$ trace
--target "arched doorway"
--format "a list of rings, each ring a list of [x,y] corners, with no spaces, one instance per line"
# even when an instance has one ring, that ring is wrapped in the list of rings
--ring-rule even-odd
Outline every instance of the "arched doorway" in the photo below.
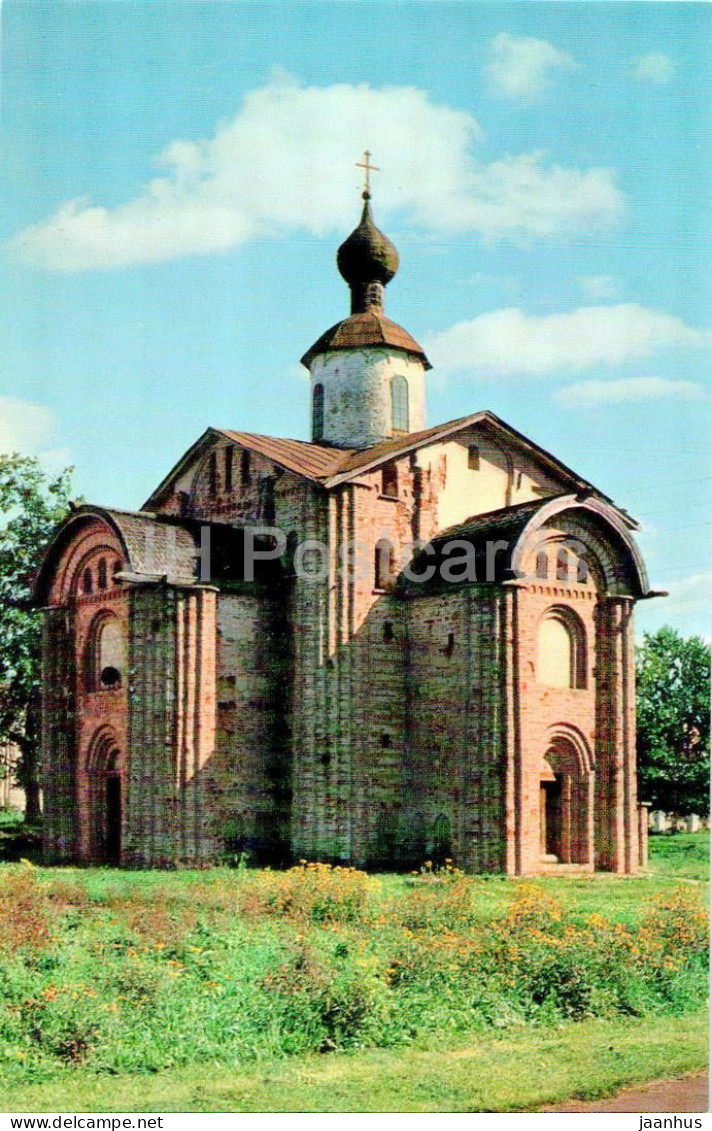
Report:
[[[540,855],[545,862],[588,865],[593,863],[593,771],[590,755],[581,737],[558,733],[551,736],[540,770]]]
[[[91,857],[97,862],[118,865],[121,859],[122,814],[123,804],[122,755],[115,736],[111,728],[104,728],[95,738],[90,750],[88,761]]]

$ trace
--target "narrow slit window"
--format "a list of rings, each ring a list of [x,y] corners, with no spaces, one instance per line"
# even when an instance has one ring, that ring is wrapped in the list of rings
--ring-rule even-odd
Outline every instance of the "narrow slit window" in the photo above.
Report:
[[[99,590],[105,590],[107,587],[107,563],[105,558],[101,558],[98,563],[97,572],[97,582]]]
[[[408,383],[405,377],[398,375],[391,380],[392,426],[393,431],[405,432],[409,431],[409,394]]]
[[[216,498],[218,486],[217,481],[217,460],[215,452],[211,452],[208,463],[208,493],[210,498]]]
[[[375,551],[375,588],[381,590],[387,588],[393,577],[395,570],[395,557],[393,547],[390,541],[383,539],[376,544]]]
[[[545,580],[548,578],[548,557],[546,551],[541,551],[537,554],[536,561],[536,576],[538,579]]]
[[[323,385],[319,383],[314,386],[313,393],[313,438],[315,441],[323,439],[324,433],[324,389]]]
[[[251,472],[251,463],[249,450],[243,449],[241,457],[241,480],[243,484],[249,483]]]
[[[224,458],[224,479],[226,492],[231,492],[233,487],[233,467],[234,449],[231,445],[225,449]]]
[[[556,576],[558,581],[567,581],[569,578],[569,555],[567,549],[561,549],[557,552],[556,565]]]
[[[397,468],[395,463],[387,463],[382,470],[382,477],[381,492],[383,496],[391,498],[398,498],[398,477]]]
[[[468,450],[468,468],[471,470],[480,470],[480,451],[478,445],[469,445]]]

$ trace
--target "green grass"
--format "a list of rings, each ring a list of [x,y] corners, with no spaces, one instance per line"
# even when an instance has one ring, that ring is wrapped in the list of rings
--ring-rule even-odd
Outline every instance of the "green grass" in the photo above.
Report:
[[[12,1110],[48,1110],[453,1111],[530,1109],[576,1095],[594,1096],[628,1083],[693,1070],[704,1062],[705,1039],[699,1009],[706,992],[705,923],[707,833],[652,838],[650,872],[641,876],[588,875],[527,880],[448,874],[437,882],[394,875],[375,877],[319,865],[280,874],[253,869],[169,872],[0,865],[0,1084]]]
[[[646,874],[635,876],[617,876],[601,873],[562,877],[550,876],[538,879],[537,883],[561,900],[568,910],[583,914],[601,911],[612,918],[628,921],[638,916],[642,903],[647,899],[673,891],[681,880],[708,881],[710,864],[710,836],[708,832],[655,835],[650,838],[649,867]],[[61,876],[71,881],[78,880],[85,886],[91,900],[99,903],[129,892],[158,895],[181,904],[201,897],[226,883],[234,883],[237,873],[227,868],[198,871],[163,872],[159,871],[133,872],[112,869],[38,868],[38,873],[44,880]],[[504,910],[523,881],[498,875],[477,876],[476,912],[484,921]],[[410,878],[388,873],[379,877],[386,894],[398,895],[407,889]]]
[[[707,1022],[703,1012],[679,1017],[661,1017],[653,1023],[632,1020],[588,1021],[545,1032],[519,1032],[502,1036],[477,1034],[432,1036],[427,1043],[402,1050],[378,1050],[265,1061],[246,1070],[212,1064],[165,1072],[155,1076],[100,1077],[77,1069],[43,1085],[14,1088],[7,1098],[12,1111],[233,1112],[503,1112],[530,1110],[574,1098],[595,1099],[625,1086],[660,1077],[673,1077],[704,1068],[707,1062]]]
[[[696,833],[671,833],[652,835],[649,842],[649,869],[655,877],[673,877],[708,882],[710,877],[710,837],[708,832]]]

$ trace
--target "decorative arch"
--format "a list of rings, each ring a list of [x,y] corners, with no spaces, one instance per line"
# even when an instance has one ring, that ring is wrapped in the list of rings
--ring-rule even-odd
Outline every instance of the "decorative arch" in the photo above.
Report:
[[[93,574],[96,556],[101,553],[121,560],[122,565],[131,561],[131,555],[124,535],[113,515],[102,508],[84,506],[73,511],[58,528],[45,554],[33,588],[33,597],[38,605],[61,604],[74,597],[84,595],[83,576],[87,566]]]
[[[90,742],[86,757],[86,768],[89,773],[121,772],[123,760],[119,741],[113,727],[103,724],[95,733]]]
[[[568,495],[555,498],[539,507],[526,524],[519,535],[513,550],[510,567],[513,576],[526,577],[525,561],[532,548],[540,546],[545,540],[545,524],[569,511],[575,520],[577,513],[590,522],[595,522],[599,528],[598,539],[603,538],[614,545],[617,557],[624,550],[625,560],[625,570],[615,569],[610,562],[600,561],[605,583],[609,591],[638,597],[650,595],[650,588],[647,573],[641,554],[629,528],[613,506],[596,497],[581,498],[575,495]],[[571,539],[567,537],[567,544],[571,545]]]
[[[74,600],[89,596],[103,594],[114,584],[113,573],[109,568],[109,559],[115,557],[117,550],[109,541],[97,543],[95,533],[90,547],[86,549],[86,544],[82,541],[77,547],[76,553],[72,554],[61,570],[61,588],[66,596],[71,596]],[[121,568],[121,562],[116,568]]]
[[[569,606],[555,605],[545,610],[537,625],[537,682],[546,686],[580,690],[587,686],[588,660],[586,629],[580,617]]]
[[[595,759],[591,746],[580,729],[569,723],[559,722],[549,728],[547,734],[548,747],[555,746],[559,743],[568,743],[575,755],[578,767],[581,773],[590,773],[595,767]]]

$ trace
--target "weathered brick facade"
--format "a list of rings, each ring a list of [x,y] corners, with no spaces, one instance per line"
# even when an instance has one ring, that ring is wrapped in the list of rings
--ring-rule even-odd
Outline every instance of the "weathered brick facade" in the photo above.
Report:
[[[627,516],[561,463],[487,412],[419,432],[426,358],[412,338],[382,316],[382,292],[396,262],[386,248],[389,271],[365,280],[374,229],[366,208],[344,274],[352,289],[352,314],[310,350],[317,443],[208,429],[137,513],[79,506],[60,528],[37,581],[37,600],[45,609],[43,754],[47,857],[54,860],[109,861],[134,866],[204,866],[246,852],[251,860],[278,863],[301,857],[352,862],[376,868],[412,866],[427,858],[451,857],[468,870],[525,873],[560,869],[634,872],[644,861],[636,792],[632,608],[650,590]]]

